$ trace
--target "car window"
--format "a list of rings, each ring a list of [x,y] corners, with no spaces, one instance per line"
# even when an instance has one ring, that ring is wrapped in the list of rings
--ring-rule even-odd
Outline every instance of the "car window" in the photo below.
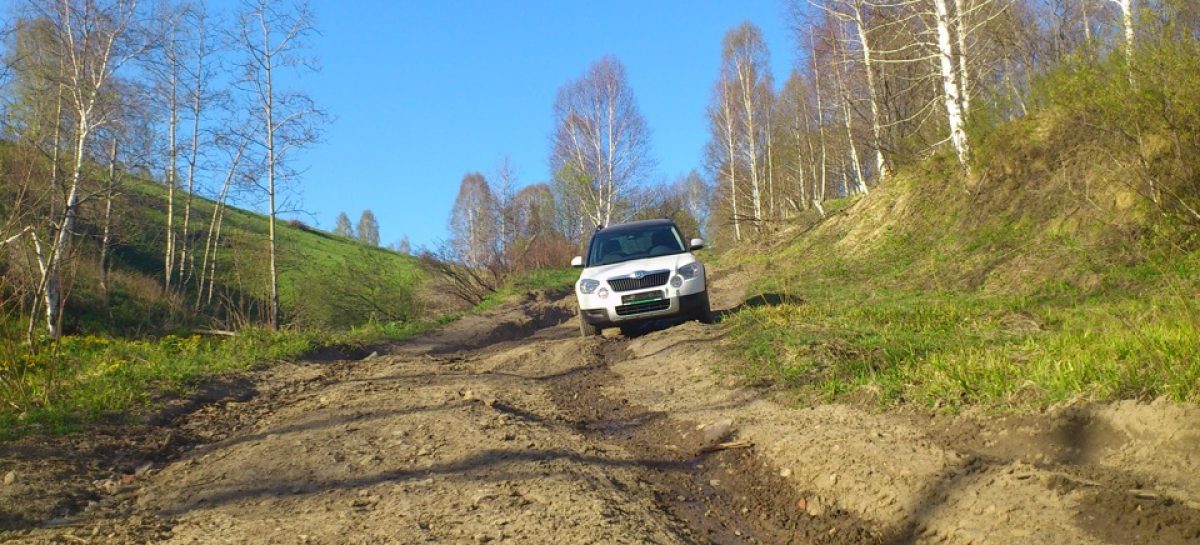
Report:
[[[609,233],[601,233],[594,236],[589,249],[588,266],[605,265],[637,259],[682,253],[686,251],[681,235],[673,225],[658,225],[635,230],[620,230]]]

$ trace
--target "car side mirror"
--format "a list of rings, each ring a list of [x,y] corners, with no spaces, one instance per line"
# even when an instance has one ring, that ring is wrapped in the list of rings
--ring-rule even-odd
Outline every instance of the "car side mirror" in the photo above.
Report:
[[[690,250],[697,250],[705,248],[705,241],[700,238],[693,238],[690,242]]]
[[[584,265],[582,256],[574,256],[571,261],[571,266],[575,268],[582,268]]]

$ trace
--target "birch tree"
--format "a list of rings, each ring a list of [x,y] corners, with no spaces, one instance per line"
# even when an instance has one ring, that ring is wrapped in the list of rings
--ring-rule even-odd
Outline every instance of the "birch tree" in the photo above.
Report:
[[[765,217],[763,211],[763,189],[766,161],[766,146],[769,136],[765,119],[770,103],[771,77],[769,67],[769,54],[760,30],[756,25],[746,22],[727,33],[723,42],[722,65],[722,77],[731,79],[733,93],[724,95],[724,99],[737,101],[738,109],[726,109],[731,114],[735,112],[741,116],[736,126],[741,129],[736,147],[746,164],[750,187],[751,218],[757,229]]]
[[[61,335],[62,273],[76,228],[82,196],[82,182],[87,150],[96,131],[108,122],[100,105],[104,93],[108,92],[116,73],[129,61],[144,51],[145,47],[137,28],[137,3],[131,0],[114,0],[106,2],[91,0],[46,0],[39,2],[31,2],[32,16],[46,20],[51,30],[47,44],[53,55],[62,60],[61,86],[65,97],[64,102],[71,118],[70,160],[64,181],[66,190],[59,216],[51,220],[50,239],[42,242],[35,229],[30,230],[41,275],[40,290],[48,337],[57,338]]]
[[[955,63],[955,53],[952,43],[951,33],[952,23],[947,5],[947,0],[931,0],[934,8],[937,42],[937,57],[942,83],[944,103],[951,141],[960,164],[964,169],[969,168],[970,146],[965,129],[965,113],[963,109],[963,91]]]
[[[863,0],[833,0],[829,6],[824,2],[810,0],[811,4],[824,10],[839,20],[852,26],[858,42],[858,49],[867,87],[867,100],[869,108],[872,137],[872,146],[874,153],[877,173],[881,182],[889,176],[889,167],[884,155],[883,128],[886,122],[883,117],[876,80],[876,67],[873,58],[875,54],[866,12],[872,5]]]
[[[725,178],[730,206],[729,217],[733,228],[734,242],[741,242],[741,228],[738,202],[739,184],[738,172],[740,160],[738,152],[739,116],[734,114],[736,107],[732,92],[732,83],[729,78],[723,76],[718,78],[708,112],[711,137],[707,149],[709,168],[717,179]]]
[[[1107,0],[1119,7],[1121,12],[1126,55],[1131,58],[1133,54],[1135,42],[1135,20],[1133,0]]]
[[[482,174],[477,172],[467,174],[462,179],[450,218],[451,249],[457,261],[470,268],[477,269],[493,266],[496,255],[495,250],[498,244],[497,231],[499,221],[497,201],[487,181]]]
[[[496,196],[499,216],[498,221],[498,241],[499,253],[502,257],[506,257],[517,236],[517,212],[513,202],[515,197],[517,178],[516,171],[509,157],[505,155],[500,161],[496,173],[497,184],[493,191]]]
[[[315,32],[311,14],[305,1],[285,5],[267,0],[245,0],[241,5],[235,39],[241,52],[241,87],[250,94],[254,107],[251,113],[256,122],[253,142],[264,156],[263,177],[259,184],[267,199],[269,300],[268,319],[271,328],[278,328],[280,319],[278,254],[276,231],[282,184],[294,177],[294,172],[288,168],[290,152],[317,141],[324,115],[306,94],[282,89],[277,82],[281,71],[316,70],[311,60],[303,56],[307,39]]]
[[[379,225],[376,217],[372,211],[368,209],[363,211],[357,225],[357,236],[360,241],[371,246],[378,246],[380,238],[379,229]]]
[[[181,106],[180,101],[180,87],[182,83],[184,31],[182,25],[182,10],[177,6],[166,1],[160,1],[155,7],[153,32],[158,38],[158,44],[153,57],[147,65],[154,81],[158,101],[166,116],[166,161],[163,167],[163,180],[167,190],[165,222],[163,234],[164,241],[163,258],[163,290],[168,293],[172,288],[176,264],[176,216],[175,205],[178,186],[178,167],[179,149],[178,136]]]
[[[616,57],[606,56],[592,64],[581,79],[569,82],[559,89],[554,106],[554,130],[550,162],[552,171],[566,185],[573,187],[585,219],[595,225],[607,225],[612,221],[622,199],[634,185],[642,181],[654,165],[649,153],[649,131],[639,110],[623,64]]]
[[[222,142],[236,142],[236,150],[231,153],[222,185],[213,205],[205,242],[201,265],[195,307],[199,308],[204,304],[211,304],[215,288],[218,254],[220,247],[224,215],[228,197],[241,167],[244,155],[251,141],[246,135],[249,131],[242,131],[246,134],[234,133],[218,140],[218,145]]]
[[[354,228],[347,214],[344,211],[339,213],[335,221],[335,227],[332,234],[350,238],[355,238]]]
[[[197,173],[202,155],[202,128],[213,92],[211,82],[215,74],[214,59],[215,51],[207,12],[203,2],[186,8],[182,16],[181,22],[185,29],[187,56],[182,63],[182,72],[186,80],[185,96],[191,124],[190,140],[185,160],[187,168],[186,187],[178,259],[178,275],[181,289],[188,284],[194,260],[192,253],[191,221],[193,198],[196,192]]]

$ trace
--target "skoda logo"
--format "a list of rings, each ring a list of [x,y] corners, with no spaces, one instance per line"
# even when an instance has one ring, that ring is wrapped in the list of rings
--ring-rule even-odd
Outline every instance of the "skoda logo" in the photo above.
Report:
[[[640,280],[644,277],[646,273],[643,271],[639,271],[632,272],[631,277],[636,280]]]

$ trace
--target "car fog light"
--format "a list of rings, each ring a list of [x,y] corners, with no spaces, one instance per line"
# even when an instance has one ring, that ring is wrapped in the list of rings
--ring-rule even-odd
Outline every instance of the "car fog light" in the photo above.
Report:
[[[596,293],[599,298],[604,299],[608,297],[609,293],[609,291],[605,288],[600,288]]]
[[[680,275],[675,275],[670,281],[670,285],[675,288],[680,288],[683,283],[683,279]]]

